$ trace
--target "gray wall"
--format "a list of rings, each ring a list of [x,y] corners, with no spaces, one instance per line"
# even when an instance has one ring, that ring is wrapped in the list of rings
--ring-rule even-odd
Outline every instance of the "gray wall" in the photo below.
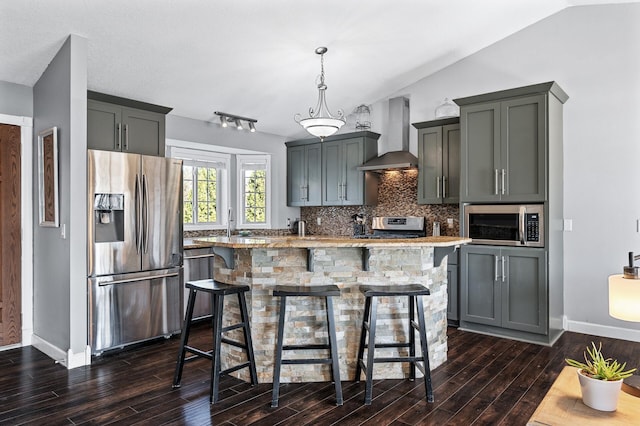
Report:
[[[34,160],[33,165],[34,193],[34,334],[66,352],[71,349],[73,353],[83,352],[86,345],[86,220],[85,216],[86,194],[86,153],[86,40],[76,36],[70,36],[56,55],[33,88],[34,142]],[[60,228],[40,227],[38,223],[37,135],[41,131],[54,126],[58,126]],[[66,234],[65,238],[60,234],[64,227]]]
[[[260,132],[251,133],[246,131],[238,131],[232,128],[222,128],[215,122],[208,122],[176,116],[169,114],[166,119],[166,138],[171,139],[252,151],[271,154],[272,182],[273,199],[271,227],[275,229],[281,229],[286,228],[286,219],[300,216],[299,208],[290,208],[286,206],[286,148],[283,137]],[[233,192],[235,187],[235,178],[232,177],[231,187]]]
[[[621,272],[628,251],[640,252],[640,236],[635,225],[640,216],[640,169],[637,165],[640,154],[640,49],[640,3],[599,6],[572,7],[541,21],[442,70],[391,96],[409,95],[411,99],[411,122],[434,119],[434,108],[446,97],[451,99],[554,80],[558,82],[570,97],[564,108],[564,215],[573,221],[573,231],[564,233],[565,312],[570,330],[640,341],[640,324],[613,319],[608,314],[608,275]],[[411,133],[411,150],[417,152],[417,131]],[[374,111],[384,110],[385,100],[374,106]]]
[[[4,114],[11,115],[29,117],[33,117],[33,91],[31,87],[0,81],[0,114]]]

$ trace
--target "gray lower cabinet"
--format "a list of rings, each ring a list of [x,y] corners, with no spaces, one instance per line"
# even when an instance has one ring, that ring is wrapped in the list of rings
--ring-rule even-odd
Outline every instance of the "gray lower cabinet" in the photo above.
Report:
[[[460,325],[464,327],[468,325],[472,330],[475,323],[493,327],[544,335],[548,334],[547,277],[547,254],[545,249],[525,248],[500,248],[492,246],[469,245],[461,248],[460,289]]]
[[[559,106],[569,98],[556,83],[546,83],[466,98],[456,99],[456,103],[461,106],[460,114],[461,130],[461,186],[460,201],[465,202],[543,202],[547,200],[547,162],[549,143],[557,143],[553,140],[555,130],[550,123],[561,121],[562,111]]]
[[[448,255],[447,272],[447,287],[448,293],[447,316],[448,324],[457,326],[459,319],[459,306],[458,302],[459,296],[458,261],[458,250],[455,253]]]
[[[165,148],[165,113],[147,110],[90,99],[89,98],[87,116],[87,148],[93,149],[134,153],[156,156],[164,156]],[[136,105],[135,101],[128,102]]]
[[[322,178],[321,174],[322,166],[321,162],[322,156],[322,146],[319,142],[314,144],[287,146],[287,206],[320,206],[322,203]]]
[[[418,129],[418,165],[419,169],[418,184],[418,193],[417,200],[418,204],[441,204],[446,203],[453,204],[459,202],[460,180],[460,131],[459,118],[450,118],[412,124]]]

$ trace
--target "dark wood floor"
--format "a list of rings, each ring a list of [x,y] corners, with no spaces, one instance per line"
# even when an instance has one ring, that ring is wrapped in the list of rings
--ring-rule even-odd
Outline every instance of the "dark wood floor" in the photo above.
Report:
[[[617,357],[635,367],[640,357],[640,343],[636,343],[566,332],[552,348],[463,332],[450,327],[448,361],[432,373],[436,403],[425,402],[423,381],[393,380],[375,381],[373,405],[363,406],[363,383],[343,382],[344,406],[334,406],[334,389],[330,383],[286,384],[282,386],[279,408],[270,408],[271,384],[261,384],[254,387],[232,378],[226,378],[221,385],[221,401],[213,406],[209,405],[209,364],[203,359],[186,365],[180,390],[170,388],[179,341],[174,339],[146,345],[97,359],[91,366],[67,370],[31,347],[0,352],[0,424],[103,424],[278,425],[330,424],[351,425],[369,424],[376,425],[524,425],[563,367],[565,357],[581,358],[583,349],[592,341],[602,341],[605,355]],[[200,340],[209,334],[201,325],[194,333]]]

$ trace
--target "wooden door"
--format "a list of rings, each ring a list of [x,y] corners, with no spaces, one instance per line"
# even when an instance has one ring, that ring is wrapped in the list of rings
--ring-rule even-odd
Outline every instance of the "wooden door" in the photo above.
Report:
[[[21,211],[20,180],[21,174],[20,163],[20,127],[12,125],[0,125],[0,347],[21,342]]]

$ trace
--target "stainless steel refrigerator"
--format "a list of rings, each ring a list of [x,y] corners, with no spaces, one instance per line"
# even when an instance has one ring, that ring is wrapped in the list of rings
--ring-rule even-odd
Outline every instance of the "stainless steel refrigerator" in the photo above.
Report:
[[[88,150],[88,271],[89,343],[93,354],[161,336],[168,337],[180,331],[182,316],[183,273],[182,268],[182,160],[106,151]]]

